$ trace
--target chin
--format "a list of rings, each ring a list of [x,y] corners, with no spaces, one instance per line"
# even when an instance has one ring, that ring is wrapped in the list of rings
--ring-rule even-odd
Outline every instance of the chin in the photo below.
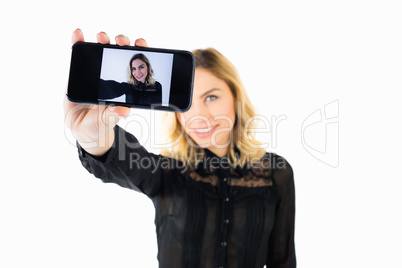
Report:
[[[210,142],[207,142],[203,141],[205,142],[195,140],[193,139],[195,143],[195,145],[199,148],[204,149],[208,149],[210,146],[211,148],[211,146]]]

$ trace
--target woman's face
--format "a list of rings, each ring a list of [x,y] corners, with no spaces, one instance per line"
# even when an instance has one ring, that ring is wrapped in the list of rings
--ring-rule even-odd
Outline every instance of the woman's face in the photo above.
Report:
[[[187,112],[178,114],[179,121],[184,128],[186,133],[196,142],[198,146],[208,149],[220,157],[225,156],[230,144],[231,134],[235,120],[235,115],[234,98],[228,85],[222,80],[218,78],[205,69],[196,68],[195,73],[193,97],[191,107]]]
[[[132,62],[132,74],[133,76],[136,80],[141,82],[144,83],[148,74],[148,68],[145,62],[139,59],[137,59]]]

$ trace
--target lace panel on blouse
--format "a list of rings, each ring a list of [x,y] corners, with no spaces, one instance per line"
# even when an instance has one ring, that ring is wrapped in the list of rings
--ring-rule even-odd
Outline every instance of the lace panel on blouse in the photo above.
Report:
[[[230,177],[228,177],[228,185],[233,186],[237,186],[251,188],[273,186],[272,173],[272,169],[274,161],[272,161],[272,157],[263,157],[260,161],[248,164],[242,167],[230,167]],[[194,181],[199,182],[210,184],[213,186],[217,186],[219,181],[218,170],[220,165],[210,165],[204,162],[197,166],[197,168],[188,170],[188,174]]]

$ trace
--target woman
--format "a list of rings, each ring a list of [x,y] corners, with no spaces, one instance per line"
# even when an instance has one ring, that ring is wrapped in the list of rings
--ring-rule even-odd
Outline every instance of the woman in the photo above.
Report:
[[[171,125],[169,138],[173,148],[158,155],[149,153],[139,145],[136,138],[116,125],[119,116],[128,116],[128,108],[118,107],[114,108],[82,106],[79,113],[69,113],[76,105],[65,100],[66,123],[70,126],[78,139],[79,155],[84,167],[104,182],[112,182],[144,193],[153,201],[156,210],[155,219],[158,243],[158,259],[161,267],[264,267],[275,268],[296,267],[294,240],[295,197],[292,168],[284,158],[264,151],[253,137],[248,125],[255,114],[234,67],[217,50],[195,50],[196,66],[192,106],[187,112],[180,114],[169,113],[166,119]],[[127,38],[119,36],[115,39],[119,45],[130,45]],[[82,32],[76,31],[73,36],[73,41],[83,41]],[[98,35],[98,42],[108,43],[108,37],[103,33]],[[135,45],[146,46],[145,40],[137,39]],[[103,146],[93,146],[94,141]]]
[[[128,69],[129,79],[128,83],[121,83],[111,80],[106,81],[101,79],[98,98],[104,100],[113,99],[125,95],[125,102],[127,103],[143,105],[160,104],[162,103],[162,88],[160,83],[153,78],[153,70],[147,57],[144,54],[140,53],[132,56],[129,62]]]

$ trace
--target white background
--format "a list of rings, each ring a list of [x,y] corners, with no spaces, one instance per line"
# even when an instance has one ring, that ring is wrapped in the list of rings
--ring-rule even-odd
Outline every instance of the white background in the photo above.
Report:
[[[143,52],[126,50],[104,49],[103,54],[100,78],[106,80],[114,80],[118,82],[128,82],[128,66],[131,59],[135,54],[140,53],[144,54],[148,59],[151,64],[153,71],[153,78],[161,84],[162,88],[162,103],[168,106],[170,89],[173,58],[173,54],[150,52]]]
[[[0,267],[156,267],[156,242],[152,203],[147,198],[135,192],[102,183],[86,172],[79,162],[75,148],[66,136],[62,103],[68,76],[72,31],[78,27],[83,30],[88,41],[94,42],[97,31],[106,31],[110,37],[123,33],[133,40],[138,37],[145,38],[150,46],[190,50],[198,48],[214,47],[228,57],[237,68],[248,92],[260,115],[270,120],[272,131],[260,134],[271,145],[268,149],[285,157],[293,165],[297,194],[296,243],[298,267],[400,267],[401,219],[401,118],[400,93],[402,89],[402,22],[400,1],[359,1],[355,0],[321,1],[109,1],[88,2],[71,0],[62,2],[38,0],[13,2],[3,1],[0,7],[1,37],[1,130],[2,152],[0,190]],[[131,120],[142,119],[128,125],[137,134],[148,120],[149,112],[132,110]],[[152,129],[140,139],[150,149]]]

